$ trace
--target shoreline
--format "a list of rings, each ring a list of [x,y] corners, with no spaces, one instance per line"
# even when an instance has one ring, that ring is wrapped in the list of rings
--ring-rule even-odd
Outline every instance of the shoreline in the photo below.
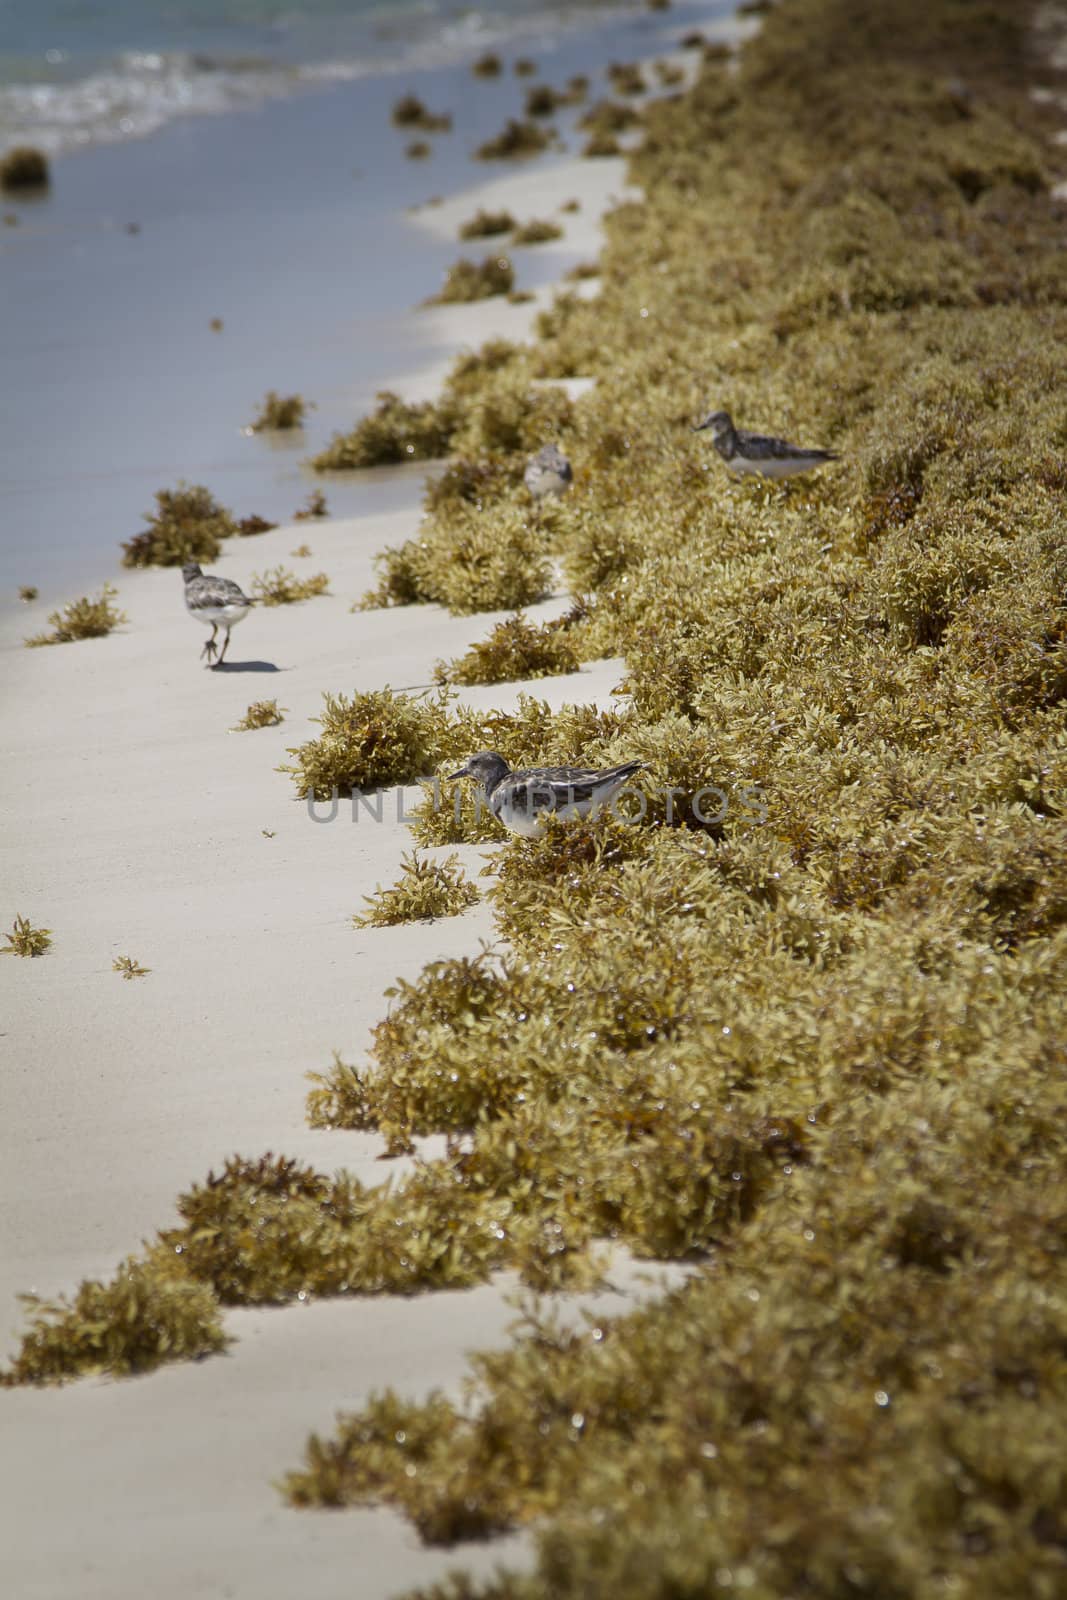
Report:
[[[469,152],[522,106],[527,79],[476,80],[465,65],[335,86],[254,110],[175,123],[144,140],[83,152],[58,166],[50,198],[23,208],[23,226],[0,230],[0,260],[9,287],[0,308],[0,337],[8,356],[8,382],[0,409],[8,449],[0,483],[9,511],[0,551],[0,615],[18,610],[17,587],[34,583],[54,608],[99,580],[108,553],[138,529],[157,488],[201,481],[240,517],[254,512],[283,523],[321,479],[300,464],[371,407],[377,389],[419,379],[427,363],[439,372],[461,341],[438,342],[443,324],[419,307],[458,255],[479,252],[412,219],[429,197],[552,168],[562,157],[554,150],[526,165],[474,162]],[[405,160],[406,133],[389,125],[396,94],[414,88],[431,104],[455,111],[455,130],[435,138],[429,161]],[[267,389],[302,393],[317,405],[299,436],[247,437],[246,428]],[[607,59],[607,34],[593,24],[538,64],[546,82]],[[334,515],[374,513],[394,503],[388,478],[332,479]],[[660,39],[663,53],[680,24],[668,13],[635,12],[617,40],[621,49]],[[520,288],[546,291],[560,271],[559,257],[543,246],[515,251]],[[570,110],[560,122],[565,134],[578,111]]]

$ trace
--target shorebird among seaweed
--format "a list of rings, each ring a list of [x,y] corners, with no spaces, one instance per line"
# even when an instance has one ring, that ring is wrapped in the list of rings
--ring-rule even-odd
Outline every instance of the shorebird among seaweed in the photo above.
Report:
[[[636,760],[599,771],[570,767],[542,767],[511,771],[506,760],[496,752],[483,751],[474,755],[457,771],[448,775],[450,781],[469,776],[482,784],[490,811],[507,830],[523,837],[534,837],[541,832],[548,817],[553,815],[566,819],[591,815],[608,803],[645,764]]]
[[[573,475],[571,465],[556,443],[549,443],[528,459],[524,473],[524,482],[531,495],[537,500],[550,495],[562,495],[570,488]]]
[[[720,410],[709,413],[692,431],[711,430],[714,447],[729,469],[736,474],[754,474],[767,478],[777,479],[805,473],[823,464],[839,459],[837,453],[823,449],[798,446],[777,437],[756,434],[736,429],[728,412]]]
[[[222,665],[230,640],[230,630],[245,617],[254,603],[233,580],[210,574],[204,574],[199,564],[187,562],[182,569],[185,591],[185,604],[191,616],[206,626],[211,626],[212,632],[201,653],[201,660],[205,655],[213,668]],[[216,660],[216,635],[220,625],[226,632],[221,652]]]

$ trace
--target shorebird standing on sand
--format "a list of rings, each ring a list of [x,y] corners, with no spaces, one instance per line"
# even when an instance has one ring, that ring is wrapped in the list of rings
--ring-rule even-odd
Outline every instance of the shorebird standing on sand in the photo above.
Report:
[[[201,653],[201,660],[206,655],[212,667],[220,666],[224,660],[232,627],[243,620],[254,603],[233,580],[210,574],[204,574],[199,564],[187,562],[182,569],[185,591],[185,604],[191,616],[206,626],[211,626],[212,632]],[[220,625],[226,632],[221,652],[215,661],[217,632]]]
[[[489,808],[500,823],[512,833],[531,838],[540,833],[550,814],[565,819],[590,815],[608,803],[645,763],[634,761],[600,771],[568,767],[543,767],[510,771],[507,761],[497,753],[484,751],[472,756],[463,767],[448,776],[450,781],[469,776],[482,783]]]
[[[729,469],[736,474],[753,474],[775,479],[798,475],[840,458],[834,451],[798,446],[776,437],[755,434],[736,429],[728,412],[719,410],[710,413],[692,431],[711,430],[714,447]]]
[[[538,500],[550,495],[562,495],[570,488],[573,476],[571,465],[556,443],[549,443],[528,459],[524,473],[524,482],[531,495]]]

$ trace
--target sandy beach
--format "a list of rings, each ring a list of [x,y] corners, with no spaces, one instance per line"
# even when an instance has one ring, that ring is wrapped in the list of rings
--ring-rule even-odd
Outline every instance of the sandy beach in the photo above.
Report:
[[[236,633],[224,671],[206,672],[197,658],[203,635],[185,613],[177,571],[121,572],[96,564],[97,582],[112,578],[129,621],[108,638],[37,651],[22,648],[57,602],[54,590],[0,619],[5,697],[5,927],[17,911],[54,932],[46,959],[0,962],[3,1023],[3,1338],[10,1353],[21,1334],[20,1292],[50,1297],[110,1272],[173,1214],[174,1196],[234,1153],[276,1151],[374,1183],[386,1176],[376,1136],[310,1131],[303,1116],[307,1072],[325,1069],[334,1050],[356,1061],[386,1008],[385,989],[432,959],[474,952],[492,929],[484,904],[455,920],[378,931],[350,926],[367,893],[394,880],[411,837],[390,791],[380,825],[343,807],[332,824],[315,823],[279,768],[289,746],[312,736],[323,692],[429,687],[434,664],[484,637],[499,615],[453,618],[436,606],[354,613],[349,607],[374,581],[373,555],[411,536],[418,524],[421,469],[370,473],[349,492],[379,496],[379,508],[233,541],[213,568],[242,583],[276,564],[329,575],[330,594],[295,606],[256,610]],[[441,1575],[456,1558],[425,1549],[396,1515],[381,1510],[341,1518],[285,1510],[270,1480],[297,1457],[308,1432],[387,1385],[420,1396],[436,1385],[457,1392],[469,1350],[497,1342],[513,1317],[508,1276],[484,1289],[406,1299],[354,1300],[227,1316],[236,1343],[225,1357],[125,1382],[89,1380],[58,1391],[3,1391],[2,1533],[7,1592],[21,1600],[123,1600],[137,1596],[382,1597]],[[561,245],[542,252],[535,301],[417,312],[420,364],[397,378],[408,399],[434,394],[454,350],[494,336],[523,339],[566,264],[597,253],[600,217],[624,194],[624,162],[561,160],[473,184],[413,220],[444,257],[454,258],[456,224],[480,203],[540,216],[578,198]],[[564,678],[463,691],[468,704],[508,709],[524,689],[550,702],[611,703],[622,663],[607,659]],[[231,731],[251,701],[269,697],[285,709],[284,724],[250,733]],[[470,1571],[522,1560],[522,1540],[509,1539],[462,1558]],[[618,1310],[645,1280],[621,1258],[604,1304]],[[127,983],[111,967],[117,955],[132,955],[150,975]],[[530,610],[533,620],[559,615],[567,601],[561,593]],[[475,876],[486,852],[466,846],[458,853]]]

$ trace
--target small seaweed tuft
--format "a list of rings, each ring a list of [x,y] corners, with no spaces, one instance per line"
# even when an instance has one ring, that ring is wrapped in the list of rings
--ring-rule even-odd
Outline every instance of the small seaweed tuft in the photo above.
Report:
[[[270,389],[262,402],[260,409],[250,426],[253,432],[296,429],[302,426],[308,409],[308,402],[299,394],[281,395]]]
[[[615,93],[631,96],[646,94],[648,86],[640,67],[635,63],[611,63],[606,71]]]
[[[14,1363],[2,1376],[7,1385],[59,1383],[90,1374],[122,1376],[144,1373],[175,1360],[199,1359],[224,1349],[230,1341],[222,1327],[218,1300],[210,1288],[188,1277],[167,1258],[157,1253],[145,1260],[127,1259],[108,1285],[95,1280],[83,1281],[72,1301],[41,1302],[32,1296],[23,1296],[31,1322]]]
[[[25,603],[30,603],[38,598],[39,591],[36,585],[21,585],[18,590],[19,600]]]
[[[251,731],[280,724],[284,719],[284,708],[280,708],[276,699],[252,702],[238,724],[234,725],[231,731]]]
[[[118,956],[113,962],[113,970],[122,974],[124,979],[129,980],[149,975],[152,970],[140,965],[135,958],[128,956]]]
[[[459,230],[459,238],[463,240],[494,236],[511,232],[517,225],[516,218],[508,211],[490,212],[481,207],[475,214],[462,224]]]
[[[521,122],[510,118],[502,131],[497,135],[482,143],[475,152],[478,159],[483,160],[519,159],[539,154],[549,147],[550,135],[538,122],[528,119]]]
[[[622,147],[614,134],[602,132],[592,134],[582,147],[581,156],[589,158],[605,158],[621,155]]]
[[[515,245],[533,245],[560,239],[563,235],[563,228],[550,220],[532,219],[516,228],[511,242]]]
[[[255,536],[272,530],[278,525],[257,514],[251,514],[238,521],[236,530],[238,535],[242,537]]]
[[[113,604],[118,591],[111,584],[105,584],[98,598],[82,597],[48,616],[53,631],[34,636],[24,641],[26,647],[39,647],[105,636],[127,620],[126,615]]]
[[[390,118],[396,127],[415,128],[425,132],[446,132],[451,130],[452,118],[450,114],[437,114],[430,112],[423,102],[413,94],[408,94],[401,97],[394,103]]]
[[[348,434],[335,434],[329,445],[310,461],[316,471],[344,470],[443,457],[448,451],[455,421],[447,410],[431,402],[407,403],[391,391],[379,391],[375,410],[360,420]]]
[[[401,879],[388,889],[378,888],[373,896],[364,897],[367,911],[352,917],[354,927],[382,927],[416,921],[428,921],[457,915],[478,903],[480,896],[476,887],[464,876],[457,857],[451,856],[437,863],[422,859],[414,852],[403,857]]]
[[[251,581],[252,595],[261,603],[270,607],[299,602],[328,593],[329,577],[321,573],[305,579],[298,578],[287,569],[280,565],[263,573],[254,575]]]
[[[30,146],[20,146],[10,149],[0,160],[0,190],[7,192],[44,189],[50,184],[50,174],[47,158],[41,150]]]
[[[491,684],[570,673],[578,670],[579,660],[574,648],[560,628],[550,623],[536,626],[520,613],[495,626],[488,638],[472,645],[465,655],[451,662],[437,664],[433,673],[437,682],[460,685]]]
[[[476,58],[471,67],[472,73],[476,76],[484,78],[498,77],[504,68],[500,56],[493,52],[487,52]]]
[[[0,953],[8,953],[30,958],[42,955],[52,944],[51,931],[43,928],[34,928],[26,918],[16,914],[12,931],[4,936],[7,942]]]
[[[156,493],[156,511],[147,515],[147,530],[123,543],[122,564],[127,567],[181,566],[189,562],[212,561],[219,555],[222,541],[236,534],[237,526],[231,513],[220,505],[206,487],[181,483],[175,490],[161,490]]]
[[[323,713],[316,719],[322,730],[318,737],[288,751],[296,763],[279,769],[292,775],[300,798],[329,799],[334,792],[343,795],[413,782],[431,773],[444,758],[460,754],[460,741],[449,723],[446,696],[417,700],[385,689],[356,693],[352,696],[325,694]]]
[[[329,516],[329,509],[324,492],[320,489],[315,489],[310,492],[302,506],[297,509],[293,515],[293,521],[318,520]]]
[[[441,290],[426,302],[431,305],[474,302],[494,296],[507,294],[514,286],[514,269],[508,256],[488,256],[479,264],[463,258],[448,269]]]

